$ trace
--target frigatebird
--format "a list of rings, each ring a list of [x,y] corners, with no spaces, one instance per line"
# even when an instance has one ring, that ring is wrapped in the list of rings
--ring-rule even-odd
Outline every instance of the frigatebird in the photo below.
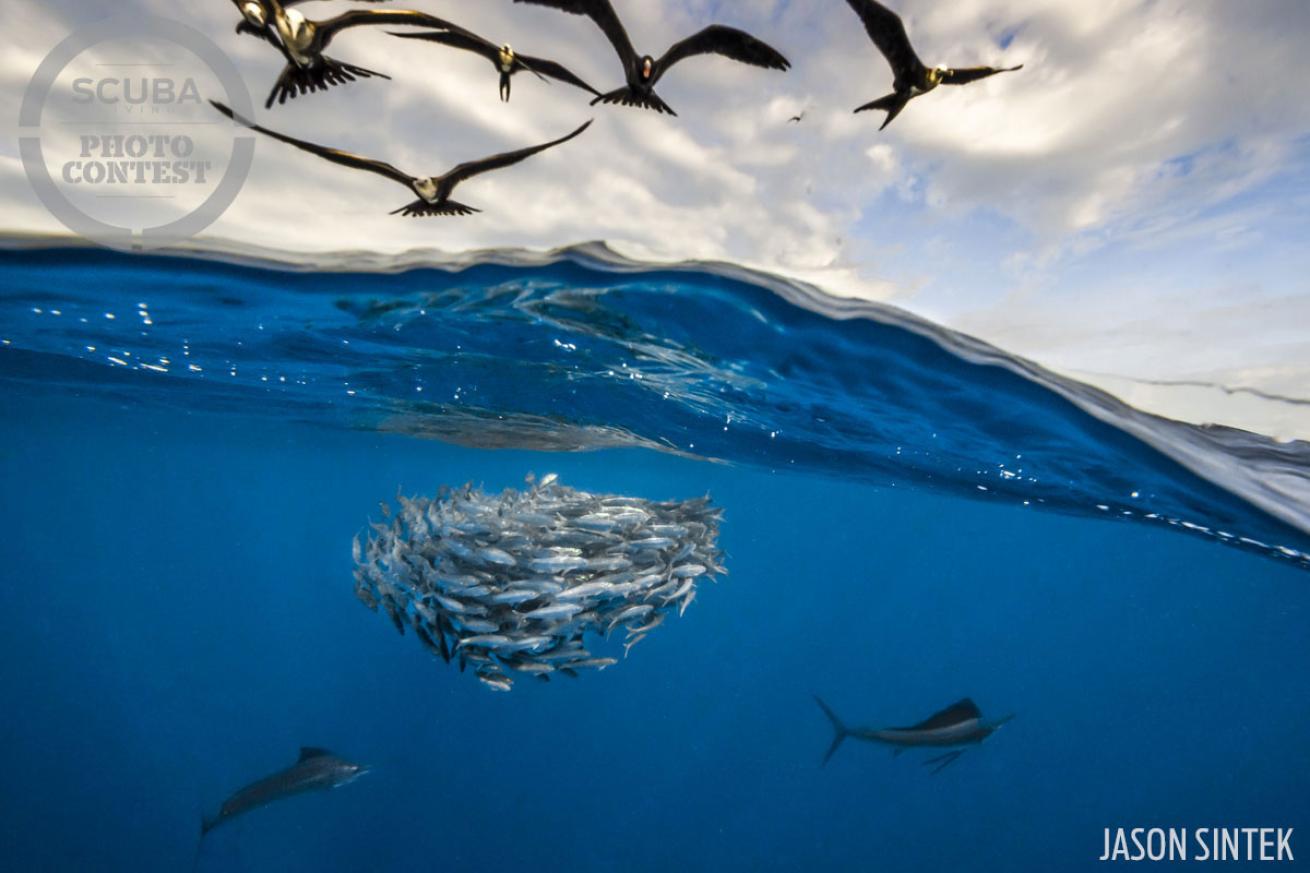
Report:
[[[266,0],[232,0],[244,19],[234,28],[238,34],[255,36],[270,42],[276,45],[276,37],[271,25],[273,15]],[[282,6],[287,7],[301,3],[306,0],[282,0]],[[367,2],[371,3],[390,2],[390,0],[356,0],[356,2]]]
[[[544,81],[549,77],[574,85],[599,97],[598,91],[562,65],[551,60],[518,54],[508,43],[498,46],[491,41],[461,28],[441,31],[425,31],[409,33],[391,33],[397,37],[424,40],[479,54],[492,62],[500,74],[500,96],[503,103],[510,100],[512,76],[524,70],[534,73]]]
[[[623,63],[627,85],[597,97],[591,102],[641,107],[676,116],[675,112],[654,92],[654,86],[673,65],[689,57],[706,54],[718,54],[743,63],[770,69],[787,70],[791,64],[782,54],[758,39],[740,29],[714,24],[675,44],[658,60],[650,55],[639,56],[609,0],[514,0],[549,7],[566,12],[590,17],[608,37]]]
[[[211,100],[211,104],[223,114],[246,127],[337,164],[382,175],[411,189],[420,198],[389,213],[407,216],[467,215],[482,211],[450,199],[450,195],[458,184],[479,174],[513,165],[531,156],[577,137],[591,125],[590,120],[568,135],[543,144],[463,163],[440,176],[415,176],[403,172],[391,164],[301,140],[252,123],[221,103]]]
[[[361,78],[391,79],[389,75],[331,58],[324,54],[331,41],[343,30],[357,26],[410,25],[439,29],[456,28],[449,22],[426,13],[410,10],[352,10],[329,19],[314,22],[279,0],[260,0],[242,8],[251,26],[247,32],[254,32],[276,46],[284,56],[286,64],[265,103],[265,109],[301,94],[325,90]],[[265,23],[261,31],[254,26],[262,14],[255,9],[262,9]]]
[[[967,68],[952,68],[940,65],[929,68],[919,59],[910,42],[902,20],[897,14],[876,0],[846,0],[862,20],[868,34],[889,63],[894,74],[893,92],[879,99],[858,107],[856,113],[867,110],[880,110],[888,113],[879,130],[885,129],[912,99],[928,92],[940,85],[962,85],[1000,73],[1020,70],[1024,65],[1002,68],[984,66]]]
[[[894,755],[898,755],[908,748],[947,748],[953,750],[923,761],[924,765],[938,765],[931,771],[934,775],[951,764],[963,754],[967,746],[979,744],[1015,716],[1008,715],[994,722],[984,722],[980,710],[971,699],[965,698],[953,704],[912,726],[875,729],[865,728],[848,728],[822,699],[815,696],[816,701],[832,724],[834,737],[823,759],[825,766],[847,737],[894,746]]]

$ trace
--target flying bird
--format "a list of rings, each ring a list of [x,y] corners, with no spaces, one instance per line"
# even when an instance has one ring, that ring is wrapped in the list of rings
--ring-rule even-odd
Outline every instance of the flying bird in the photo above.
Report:
[[[388,163],[297,139],[257,125],[243,118],[221,103],[210,100],[211,104],[219,111],[239,124],[337,164],[382,175],[411,189],[420,198],[389,213],[410,216],[467,215],[482,211],[450,199],[450,195],[458,184],[476,175],[514,165],[529,157],[575,138],[590,126],[590,120],[564,137],[539,145],[463,163],[441,176],[415,176],[405,173]]]
[[[823,700],[815,696],[816,701],[831,723],[834,733],[833,739],[823,759],[825,766],[847,737],[893,746],[893,755],[898,755],[907,749],[918,748],[951,749],[945,753],[926,759],[924,765],[938,765],[930,772],[937,773],[958,759],[969,746],[980,744],[1012,719],[1012,714],[992,722],[984,722],[980,710],[971,699],[965,698],[935,713],[917,724],[905,727],[873,728],[848,728]]]
[[[658,112],[677,115],[653,90],[655,85],[673,65],[686,58],[706,54],[718,54],[743,63],[771,69],[787,70],[791,63],[776,50],[744,31],[721,25],[712,25],[673,45],[659,60],[650,55],[639,56],[609,0],[514,0],[554,8],[565,12],[591,17],[612,43],[624,66],[627,86],[596,97],[591,103],[613,103],[652,109]]]
[[[361,78],[391,78],[386,74],[333,59],[323,54],[333,39],[345,29],[358,26],[409,25],[439,29],[456,28],[453,24],[429,14],[410,10],[352,10],[322,21],[309,20],[295,8],[289,9],[279,0],[259,0],[242,7],[252,31],[274,44],[286,58],[286,64],[265,103],[265,109],[301,94],[324,90]],[[261,33],[254,25],[262,16],[265,23]],[[256,6],[266,11],[257,13]]]
[[[1005,68],[982,67],[952,68],[940,65],[929,69],[919,58],[909,40],[902,20],[897,14],[876,0],[846,0],[852,9],[860,16],[869,35],[890,65],[894,74],[894,92],[860,107],[854,111],[879,110],[888,113],[879,130],[885,129],[912,99],[932,90],[941,84],[962,85],[1000,73],[1020,70],[1023,65]]]
[[[546,59],[517,54],[508,43],[498,46],[489,40],[461,28],[452,28],[442,31],[427,31],[408,33],[392,33],[392,35],[404,38],[425,40],[476,53],[490,60],[500,74],[500,97],[503,102],[509,102],[511,91],[511,80],[514,75],[525,70],[533,73],[544,81],[549,77],[574,85],[599,97],[598,91],[559,63]]]
[[[270,25],[273,15],[266,0],[231,0],[244,18],[236,27],[236,33],[259,37],[276,45],[276,36]],[[301,3],[306,0],[282,0],[282,6],[287,7]],[[368,2],[372,3],[389,2],[389,0],[356,0],[356,2]]]

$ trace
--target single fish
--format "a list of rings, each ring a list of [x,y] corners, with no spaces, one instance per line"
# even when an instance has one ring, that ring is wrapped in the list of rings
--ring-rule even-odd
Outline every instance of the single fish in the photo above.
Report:
[[[654,610],[654,606],[650,604],[641,604],[626,607],[619,612],[611,621],[607,630],[607,634],[619,625],[633,620],[643,618]]]
[[[591,658],[569,662],[566,666],[575,670],[589,668],[601,670],[618,663],[614,658],[605,657],[603,658]]]
[[[583,609],[582,605],[574,603],[557,603],[535,609],[523,614],[523,618],[540,621],[571,618]]]
[[[696,592],[694,588],[692,588],[686,594],[679,608],[679,617],[682,617],[687,609],[695,598]]]
[[[517,561],[509,553],[499,548],[493,547],[487,547],[479,550],[479,556],[483,562],[499,566],[509,567],[514,565]]]
[[[667,618],[667,613],[657,612],[650,619],[646,624],[633,628],[629,631],[631,635],[644,635],[659,626]]]
[[[955,750],[926,760],[924,765],[937,764],[932,773],[936,773],[955,761],[969,746],[980,744],[1015,716],[1009,715],[990,723],[983,721],[981,712],[971,699],[965,698],[933,714],[923,721],[907,727],[871,728],[848,728],[822,699],[815,695],[815,700],[833,726],[833,739],[823,759],[825,766],[847,737],[892,746],[896,755],[911,747],[946,748]]]
[[[493,595],[488,598],[489,603],[517,605],[540,597],[541,593],[535,590],[515,589],[511,589]]]
[[[481,682],[496,691],[509,692],[512,688],[512,680],[501,674],[478,672],[477,677]]]
[[[624,644],[624,657],[627,658],[630,653],[631,648],[646,638],[646,633],[640,633],[630,637]]]
[[[493,634],[481,634],[460,638],[454,647],[457,651],[467,646],[478,646],[490,648],[510,647],[515,641],[507,635],[491,633]]]
[[[248,785],[232,795],[223,803],[217,816],[202,820],[201,838],[227,821],[281,799],[313,791],[327,790],[347,785],[369,771],[369,766],[349,762],[321,748],[302,747],[299,758],[294,765]]]
[[[610,583],[595,581],[595,582],[584,583],[562,591],[557,597],[562,600],[580,600],[613,591],[614,585]]]

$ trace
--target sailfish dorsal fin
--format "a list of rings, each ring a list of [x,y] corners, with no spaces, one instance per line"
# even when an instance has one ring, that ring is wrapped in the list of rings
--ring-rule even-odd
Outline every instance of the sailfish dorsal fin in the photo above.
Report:
[[[325,749],[317,747],[301,747],[298,762],[303,762],[310,759],[319,757],[330,756],[332,753]]]
[[[980,719],[982,714],[979,709],[971,699],[965,698],[935,713],[922,722],[913,726],[912,730],[931,730],[944,728],[959,724],[966,721]]]

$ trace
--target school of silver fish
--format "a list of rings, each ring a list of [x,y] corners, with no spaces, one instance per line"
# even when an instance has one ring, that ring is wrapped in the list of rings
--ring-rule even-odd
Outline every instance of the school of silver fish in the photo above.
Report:
[[[458,490],[442,489],[435,499],[398,496],[399,509],[382,504],[383,519],[352,543],[356,595],[370,610],[385,612],[402,636],[408,626],[428,649],[448,663],[457,661],[462,671],[470,667],[483,684],[497,691],[511,691],[515,676],[529,676],[547,682],[554,673],[576,678],[582,670],[602,670],[617,663],[617,658],[590,651],[617,630],[624,630],[623,657],[675,611],[682,615],[696,596],[696,582],[726,574],[716,542],[723,510],[712,507],[709,497],[663,503],[627,496],[588,493],[562,485],[553,473],[537,481],[530,473],[525,490],[508,489],[494,496],[467,485]]]

